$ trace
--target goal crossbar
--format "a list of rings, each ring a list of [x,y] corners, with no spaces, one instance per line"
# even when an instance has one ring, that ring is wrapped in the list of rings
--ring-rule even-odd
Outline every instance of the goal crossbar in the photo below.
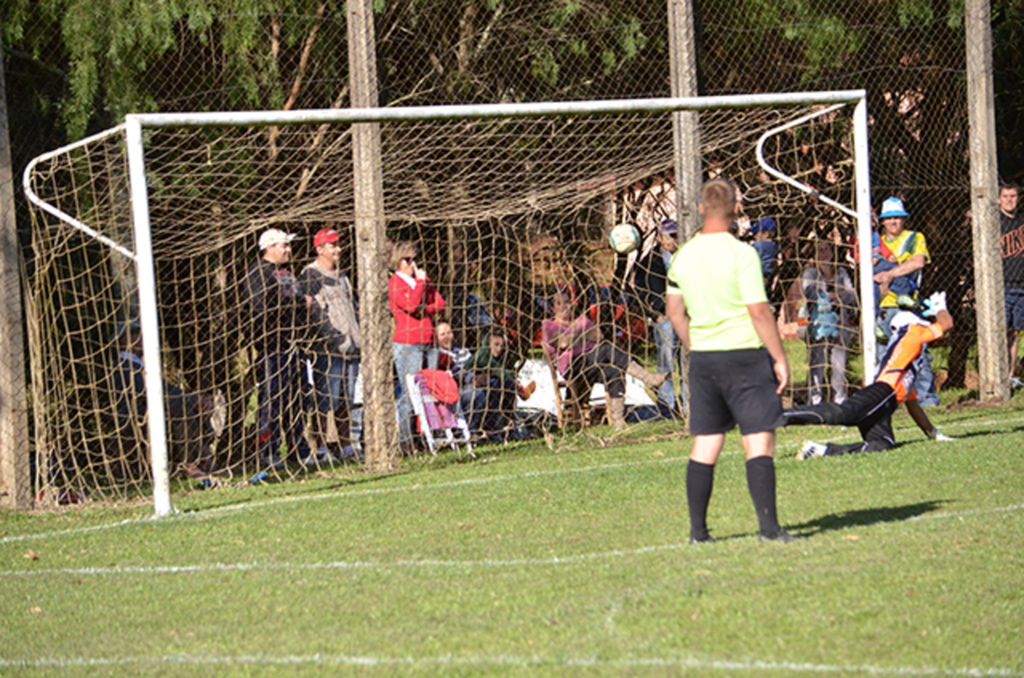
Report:
[[[866,99],[866,90],[842,90],[827,92],[784,93],[695,97],[651,98],[616,100],[401,107],[230,112],[134,114],[128,117],[135,118],[144,127],[215,127],[238,126],[250,127],[334,123],[393,122],[423,120],[482,119],[644,113],[667,113],[671,112],[839,104],[853,104]]]

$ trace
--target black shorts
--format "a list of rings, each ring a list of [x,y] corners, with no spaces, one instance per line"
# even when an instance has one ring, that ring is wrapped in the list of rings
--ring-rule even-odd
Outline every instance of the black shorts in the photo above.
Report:
[[[690,358],[689,384],[690,388],[690,432],[694,435],[709,435],[725,433],[738,424],[741,435],[770,431],[785,425],[780,396],[775,392],[778,384],[774,371],[774,362],[765,348],[727,351],[693,352]]]

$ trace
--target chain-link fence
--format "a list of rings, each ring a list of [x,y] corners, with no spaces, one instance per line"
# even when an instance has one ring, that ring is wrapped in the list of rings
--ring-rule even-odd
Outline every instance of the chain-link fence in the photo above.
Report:
[[[958,326],[936,364],[939,387],[966,383],[973,337],[971,235],[969,221],[966,85],[962,4],[927,0],[827,3],[734,0],[694,3],[700,95],[863,88],[868,92],[871,121],[871,180],[876,210],[886,196],[900,197],[910,216],[906,225],[926,238],[929,257],[919,292],[946,289]],[[343,4],[295,2],[272,14],[240,6],[228,12],[216,6],[188,15],[139,16],[131,3],[32,3],[15,1],[3,14],[5,70],[14,176],[18,178],[30,157],[117,123],[126,112],[330,108],[350,106],[347,24]],[[375,4],[376,72],[382,106],[632,98],[670,96],[668,3],[472,0],[445,3],[406,0]],[[850,221],[823,216],[822,204],[802,195],[779,200],[758,192],[765,179],[755,173],[740,176],[749,223],[770,215],[775,226],[771,238],[782,250],[771,291],[788,332],[799,326],[802,272],[823,257],[853,273]],[[665,149],[650,149],[650,170],[608,182],[600,205],[571,210],[555,228],[562,251],[595,264],[577,267],[587,284],[612,285],[615,269],[593,252],[607,251],[603,234],[617,221],[647,219],[652,225],[675,212],[670,168],[661,163]],[[531,242],[532,268],[550,259],[550,248],[531,236],[551,226],[542,203],[530,204],[516,215],[459,212],[468,203],[457,181],[446,195],[415,196],[442,213],[406,214],[389,227],[393,238],[418,240],[430,266],[450,272],[452,263],[449,237],[470,227],[483,242],[494,229],[518,229],[517,239]],[[826,139],[805,128],[786,137],[791,170],[815,189],[848,201],[848,135],[834,129]],[[459,344],[475,349],[480,343],[468,318],[479,310],[493,321],[512,307],[498,286],[460,290],[461,302],[447,311]],[[282,130],[267,128],[241,151],[265,166],[294,157],[296,148]],[[31,218],[20,191],[13,191],[24,270],[29,281],[51,260],[31,242]],[[249,262],[260,221],[238,227],[239,261]],[[304,213],[281,223],[303,233],[328,221]],[[638,342],[632,353],[652,368],[656,362],[652,342]],[[325,131],[302,142],[329,155],[333,136]],[[1009,36],[1018,18],[999,7],[995,16]],[[223,146],[189,142],[192,155],[223,153]],[[27,312],[29,338],[41,315],[30,298]],[[225,207],[196,200],[189,217]],[[632,308],[645,335],[651,327],[643,308]],[[187,306],[168,300],[162,312],[179,316]],[[178,380],[199,391],[207,386],[179,371]],[[806,380],[791,398],[811,398]],[[329,221],[343,231],[346,216],[334,213]],[[609,300],[630,308],[628,280],[624,297]],[[441,142],[422,153],[446,153]],[[579,191],[578,183],[567,179],[563,190]],[[618,332],[629,332],[629,311]],[[487,189],[501,194],[500,181]],[[186,373],[190,357],[177,365]]]

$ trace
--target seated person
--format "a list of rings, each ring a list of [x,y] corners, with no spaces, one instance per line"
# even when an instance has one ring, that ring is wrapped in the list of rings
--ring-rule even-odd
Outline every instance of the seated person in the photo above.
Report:
[[[460,401],[456,405],[458,411],[461,416],[465,416],[469,408],[473,393],[473,373],[466,369],[466,364],[472,356],[472,352],[468,349],[454,346],[454,333],[449,322],[441,322],[436,325],[435,338],[435,351],[437,358],[437,369],[449,372],[455,381],[460,391]]]
[[[504,334],[499,330],[492,330],[488,337],[488,346],[480,348],[465,365],[465,369],[472,374],[472,386],[469,390],[468,405],[464,397],[463,404],[471,430],[477,433],[491,434],[502,430],[515,421],[516,396],[524,400],[528,399],[537,387],[534,381],[524,387],[518,384],[515,371],[509,364],[509,355],[505,349],[506,342]]]
[[[472,355],[468,349],[454,347],[454,333],[451,326],[448,322],[438,322],[435,331],[435,338],[437,358],[437,369],[450,372],[460,388],[470,384],[473,376],[464,368]]]
[[[559,291],[552,296],[551,305],[553,317],[543,321],[541,342],[547,356],[567,382],[581,379],[589,386],[599,382],[604,384],[608,395],[608,409],[610,424],[616,428],[623,428],[625,424],[625,375],[628,374],[640,380],[649,388],[656,392],[669,375],[651,373],[632,360],[629,354],[603,340],[596,324],[585,315],[574,318],[572,300],[567,292]]]
[[[166,417],[168,421],[168,453],[170,460],[186,467],[196,465],[204,474],[218,471],[210,450],[214,435],[210,420],[214,405],[212,398],[187,392],[163,380],[163,385]],[[118,422],[121,427],[127,426],[133,416],[141,418],[148,413],[141,329],[138,320],[133,319],[119,324],[114,337],[118,344],[119,351],[118,360],[112,375],[112,387],[116,399],[115,403]]]

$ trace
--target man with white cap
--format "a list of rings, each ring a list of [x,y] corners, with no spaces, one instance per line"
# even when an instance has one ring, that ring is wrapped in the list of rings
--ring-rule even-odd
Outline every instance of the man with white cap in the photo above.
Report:
[[[901,302],[916,303],[920,291],[923,269],[931,261],[924,234],[906,228],[906,221],[909,216],[901,199],[891,196],[884,201],[879,219],[881,223],[881,241],[896,258],[896,266],[888,270],[876,272],[873,277],[875,283],[888,286],[889,291],[882,299],[879,305],[877,321],[880,334],[888,341],[890,334],[890,321],[901,309]],[[931,367],[931,354],[924,348],[917,381],[921,406],[933,406],[940,402],[934,391],[934,378]],[[913,293],[899,296],[893,288],[896,278],[907,278]]]
[[[259,243],[262,258],[248,270],[245,280],[245,287],[250,307],[254,346],[258,354],[257,365],[259,420],[258,450],[262,464],[278,469],[284,465],[279,453],[282,441],[282,428],[289,452],[297,460],[304,463],[311,458],[309,445],[305,439],[302,400],[303,359],[297,343],[306,336],[311,324],[310,309],[315,302],[310,296],[304,295],[298,280],[288,267],[291,257],[291,243],[296,236],[272,227],[260,234]]]
[[[807,441],[797,455],[797,459],[888,450],[896,446],[890,418],[901,403],[905,403],[913,420],[929,438],[941,441],[953,440],[935,429],[917,400],[914,384],[920,365],[920,360],[925,344],[940,338],[953,327],[953,320],[946,308],[946,292],[936,292],[925,303],[925,313],[935,317],[935,322],[926,321],[911,311],[903,311],[896,314],[891,320],[891,338],[882,357],[882,364],[873,384],[856,392],[840,405],[826,401],[818,405],[796,407],[783,411],[787,425],[829,425],[858,426],[863,442],[843,445],[831,443],[825,444]]]
[[[319,326],[314,345],[313,379],[315,388],[317,431],[321,461],[330,461],[332,457],[327,448],[328,419],[333,418],[337,435],[337,454],[353,460],[358,456],[353,446],[361,430],[361,420],[354,411],[355,387],[360,365],[361,334],[353,287],[348,277],[339,267],[341,252],[340,235],[336,230],[324,228],[317,232],[313,242],[317,258],[304,268],[300,278],[303,288],[317,303]]]

